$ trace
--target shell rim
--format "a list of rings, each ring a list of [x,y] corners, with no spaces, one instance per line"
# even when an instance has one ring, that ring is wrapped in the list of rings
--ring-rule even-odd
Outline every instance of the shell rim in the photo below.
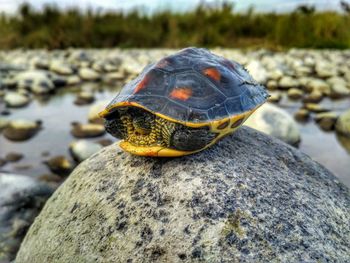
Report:
[[[250,109],[239,114],[235,114],[229,115],[226,117],[215,120],[208,121],[204,122],[195,122],[181,121],[168,116],[158,112],[153,111],[140,104],[136,102],[125,101],[114,104],[109,106],[98,114],[101,118],[104,118],[114,110],[118,108],[124,107],[127,106],[132,106],[140,108],[149,112],[159,117],[167,120],[173,122],[184,125],[188,127],[197,128],[207,126],[215,125],[219,125],[224,122],[225,122],[230,119],[234,116],[244,115],[245,113],[249,111],[253,111],[253,112],[266,102],[266,99],[265,101],[261,103],[256,105],[253,109]]]

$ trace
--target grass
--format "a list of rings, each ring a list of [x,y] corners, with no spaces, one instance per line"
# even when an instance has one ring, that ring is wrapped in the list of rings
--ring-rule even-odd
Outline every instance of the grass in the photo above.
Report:
[[[161,47],[178,48],[187,46],[222,47],[264,47],[276,49],[293,47],[308,48],[350,48],[350,13],[316,12],[313,8],[300,7],[293,12],[284,14],[268,13],[256,13],[251,8],[245,13],[234,12],[233,6],[224,2],[221,6],[212,7],[201,5],[191,12],[183,13],[173,13],[169,11],[162,11],[149,16],[137,10],[128,13],[116,12],[103,13],[88,11],[82,12],[77,9],[62,10],[52,5],[46,5],[41,11],[35,10],[28,4],[22,4],[15,16],[0,14],[0,49],[22,48],[37,48],[58,49],[70,47],[90,47],[94,48],[111,47]]]

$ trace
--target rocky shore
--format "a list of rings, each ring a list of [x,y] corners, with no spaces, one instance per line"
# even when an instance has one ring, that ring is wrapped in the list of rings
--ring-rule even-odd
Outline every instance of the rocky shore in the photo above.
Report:
[[[7,176],[14,174],[26,174],[52,189],[57,188],[77,165],[114,141],[104,130],[103,123],[97,114],[115,95],[123,84],[134,78],[145,65],[174,52],[174,50],[157,49],[149,50],[126,50],[116,49],[86,50],[70,49],[49,51],[43,50],[26,50],[0,51],[0,172],[6,172]],[[322,134],[333,138],[323,154],[322,160],[326,166],[333,161],[333,166],[341,168],[342,173],[338,174],[346,184],[350,186],[350,174],[347,166],[350,160],[350,51],[310,50],[299,50],[295,49],[283,52],[275,52],[264,50],[253,51],[218,49],[213,49],[214,52],[244,64],[255,79],[267,87],[271,95],[269,104],[264,104],[245,124],[273,136],[295,147],[309,145],[305,138],[315,137],[316,144],[324,144]],[[27,227],[23,227],[24,231],[15,242],[9,242],[5,245],[13,244],[13,248],[7,247],[8,255],[13,256]],[[315,126],[314,135],[303,127]],[[0,221],[0,228],[4,227]],[[63,97],[62,101],[56,99]]]
[[[62,51],[28,50],[0,51],[0,129],[7,140],[14,141],[21,141],[30,139],[40,133],[41,128],[45,126],[47,119],[39,119],[33,114],[31,119],[15,119],[11,117],[11,112],[19,108],[25,108],[36,100],[46,100],[61,91],[72,92],[78,87],[78,91],[73,93],[75,97],[74,104],[80,107],[94,103],[96,99],[96,92],[103,90],[103,86],[108,85],[114,87],[115,93],[126,82],[134,78],[142,69],[146,65],[175,51],[158,49],[150,50],[121,50],[117,49],[89,50],[81,50],[71,49]],[[263,50],[251,51],[215,49],[212,51],[242,63],[257,81],[265,85],[270,91],[271,96],[270,102],[283,106],[283,101],[287,99],[299,106],[299,110],[294,113],[294,119],[300,122],[306,122],[312,119],[323,131],[336,131],[343,137],[350,137],[349,122],[345,110],[333,109],[332,100],[350,101],[350,66],[348,62],[350,55],[350,51],[343,51],[291,50],[287,52],[274,52]],[[248,125],[297,146],[302,138],[295,122],[288,114],[277,108],[267,106],[260,110],[260,114],[254,115]],[[72,123],[71,134],[78,139],[97,137],[104,135],[104,129],[95,113],[109,101],[98,101],[92,106],[87,119]],[[350,103],[344,103],[345,107],[350,107]],[[89,145],[90,149],[99,147]],[[74,159],[83,159],[75,156]],[[70,148],[77,143],[72,143]],[[327,101],[326,105],[321,102]]]

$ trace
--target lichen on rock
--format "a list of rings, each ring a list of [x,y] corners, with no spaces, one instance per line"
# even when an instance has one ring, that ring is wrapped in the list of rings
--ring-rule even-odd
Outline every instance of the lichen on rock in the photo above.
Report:
[[[115,144],[104,148],[79,165],[49,200],[29,231],[16,258],[16,263],[47,262],[346,262],[350,260],[349,249],[350,221],[350,191],[327,170],[304,154],[285,143],[243,126],[234,134],[225,138],[214,146],[197,154],[176,158],[148,158],[133,156],[124,152]]]

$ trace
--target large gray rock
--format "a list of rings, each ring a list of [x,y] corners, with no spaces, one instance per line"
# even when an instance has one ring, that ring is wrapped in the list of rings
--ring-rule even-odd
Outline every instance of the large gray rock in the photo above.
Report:
[[[34,179],[27,176],[10,174],[4,174],[0,173],[0,262],[8,262],[14,258],[22,240],[31,223],[32,223],[46,201],[53,192],[52,188]]]
[[[330,172],[301,152],[281,142],[244,126],[211,148],[194,155],[178,158],[148,158],[133,156],[124,152],[115,144],[100,151],[76,168],[67,180],[52,196],[30,229],[17,256],[16,263],[47,262],[274,262],[349,262],[350,208],[350,190],[339,182]]]

